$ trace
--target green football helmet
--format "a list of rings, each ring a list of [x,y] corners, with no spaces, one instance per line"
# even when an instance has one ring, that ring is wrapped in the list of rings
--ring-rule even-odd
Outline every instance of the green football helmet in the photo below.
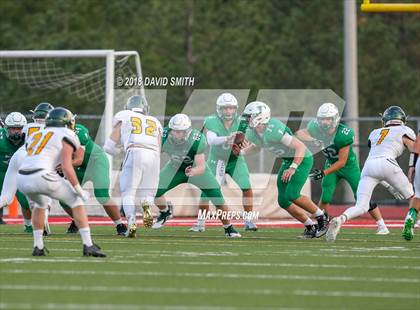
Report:
[[[383,125],[385,126],[392,125],[403,125],[406,123],[407,117],[404,111],[401,107],[397,106],[390,106],[385,110],[383,114],[380,114],[382,118]]]
[[[149,107],[147,102],[144,97],[143,97],[139,95],[133,95],[135,96],[131,96],[127,101],[125,108],[127,110],[131,110],[135,112],[139,112],[147,115],[149,111]]]
[[[57,107],[50,111],[47,116],[46,119],[45,123],[46,127],[63,127],[68,128],[74,130],[75,122],[75,117],[72,113],[72,112],[65,108],[61,107]]]
[[[32,111],[31,109],[31,111],[33,114],[32,118],[34,121],[41,120],[45,120],[47,116],[48,113],[54,108],[50,103],[44,102],[39,104],[38,104],[34,110]]]

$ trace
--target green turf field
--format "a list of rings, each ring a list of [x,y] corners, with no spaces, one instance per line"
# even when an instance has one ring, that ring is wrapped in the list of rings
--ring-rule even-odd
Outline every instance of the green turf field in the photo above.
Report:
[[[328,244],[323,240],[298,240],[294,238],[302,229],[264,229],[256,233],[243,233],[243,239],[231,240],[224,237],[221,229],[210,229],[204,233],[188,233],[185,228],[167,227],[159,231],[141,230],[138,239],[127,239],[114,236],[113,227],[93,227],[94,239],[110,257],[104,259],[82,258],[79,235],[64,235],[65,226],[52,226],[54,235],[46,239],[46,246],[50,251],[49,256],[42,258],[31,257],[32,236],[21,232],[21,225],[0,225],[0,309],[167,309],[171,310],[236,309],[420,309],[420,236],[408,243],[401,239],[399,230],[393,230],[390,236],[377,236],[369,229],[344,229],[335,244]]]

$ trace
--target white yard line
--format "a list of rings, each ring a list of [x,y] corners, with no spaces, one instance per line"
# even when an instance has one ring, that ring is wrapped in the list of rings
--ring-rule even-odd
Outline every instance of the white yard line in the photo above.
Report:
[[[326,291],[298,290],[292,291],[265,289],[232,289],[226,288],[220,289],[198,288],[176,287],[178,288],[168,287],[147,287],[125,286],[93,286],[63,285],[58,286],[50,285],[0,285],[0,289],[7,291],[13,290],[32,291],[47,291],[51,292],[55,291],[76,292],[86,293],[95,292],[131,293],[147,293],[170,294],[204,294],[227,295],[235,294],[238,295],[260,295],[273,296],[277,295],[317,296],[346,297],[357,297],[380,298],[393,299],[397,298],[402,299],[420,299],[420,294],[408,293],[380,292],[352,291]]]
[[[53,270],[49,269],[45,270],[6,269],[1,273],[21,274],[68,275],[70,276],[89,275],[115,277],[119,277],[123,276],[130,277],[142,277],[146,276],[157,277],[175,277],[198,278],[241,279],[266,280],[275,280],[320,281],[358,282],[381,283],[420,283],[420,279],[416,278],[403,278],[369,277],[337,276],[300,275],[287,274],[289,275],[270,274],[223,273],[197,272],[166,272],[144,271],[133,271],[129,272],[121,271],[101,271],[85,270],[81,271],[75,270]]]
[[[358,298],[362,297],[369,298],[376,298],[399,299],[420,299],[420,294],[405,293],[383,292],[377,292],[355,291],[328,291],[306,290],[296,290],[293,292],[295,295],[310,296],[315,296],[320,297],[318,296],[335,297],[354,297]]]
[[[116,310],[114,309],[123,310],[300,310],[305,308],[286,308],[278,307],[274,308],[266,307],[245,307],[223,306],[199,306],[177,305],[156,305],[134,304],[103,304],[59,303],[46,303],[42,304],[24,303],[14,303],[0,302],[0,309],[18,309],[22,310],[29,309],[41,309],[54,310],[58,309],[69,310],[78,310],[82,309],[89,310]]]

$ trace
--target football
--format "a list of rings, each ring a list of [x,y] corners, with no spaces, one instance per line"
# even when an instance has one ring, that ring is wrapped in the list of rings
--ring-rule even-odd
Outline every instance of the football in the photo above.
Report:
[[[237,132],[234,139],[234,144],[240,145],[244,142],[245,138],[245,137],[244,133],[240,132]]]

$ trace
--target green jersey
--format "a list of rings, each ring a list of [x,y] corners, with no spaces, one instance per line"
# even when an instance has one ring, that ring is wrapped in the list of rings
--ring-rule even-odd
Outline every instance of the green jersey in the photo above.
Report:
[[[85,151],[83,161],[80,167],[83,168],[87,168],[90,159],[95,160],[100,156],[102,156],[104,152],[100,146],[95,143],[94,142],[90,137],[88,129],[84,126],[80,124],[76,124],[75,129],[75,131],[79,139],[81,144],[85,149]]]
[[[17,145],[13,144],[6,136],[6,129],[2,128],[0,128],[0,173],[5,173],[7,170],[9,163],[10,160],[14,153],[22,146],[24,142],[23,141]]]
[[[344,124],[340,123],[337,128],[336,132],[334,136],[328,134],[323,130],[319,126],[316,120],[313,120],[308,123],[307,129],[310,135],[314,138],[319,140],[323,142],[326,147],[323,149],[323,153],[329,163],[332,164],[338,160],[338,154],[340,149],[346,146],[350,145],[349,155],[345,167],[346,167],[354,163],[358,163],[356,156],[352,148],[352,145],[354,141],[354,132],[351,128]]]
[[[293,136],[293,132],[283,123],[277,119],[271,118],[268,123],[266,128],[262,135],[260,135],[253,129],[249,128],[246,132],[246,136],[247,140],[259,147],[265,148],[271,152],[278,157],[285,158],[293,158],[294,156],[295,150],[288,147],[281,142],[282,138],[286,133]]]
[[[189,166],[193,165],[195,155],[200,154],[205,152],[207,145],[206,140],[204,136],[199,130],[193,129],[185,142],[181,144],[176,144],[172,142],[169,138],[170,128],[164,128],[162,136],[162,152],[167,153],[170,157],[170,161],[172,168],[184,170]]]
[[[246,132],[246,128],[245,123],[241,121],[240,117],[235,117],[230,128],[225,127],[222,119],[215,114],[206,118],[204,122],[204,128],[215,133],[218,137],[228,136],[235,132],[240,131],[244,133]],[[230,161],[238,158],[231,152],[231,147],[226,143],[219,145],[210,145],[210,156],[219,159],[229,160]]]

